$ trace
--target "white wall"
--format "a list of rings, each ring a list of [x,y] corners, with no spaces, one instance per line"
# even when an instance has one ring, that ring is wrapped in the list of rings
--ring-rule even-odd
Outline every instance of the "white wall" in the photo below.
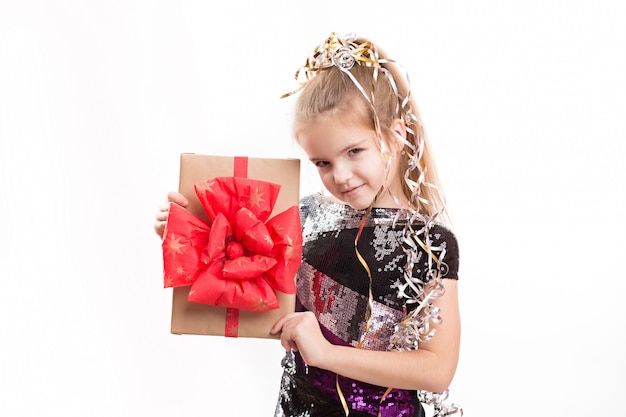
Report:
[[[293,74],[310,50],[332,32],[361,34],[378,42],[408,69],[439,164],[461,248],[462,356],[451,393],[469,416],[584,415],[618,415],[626,383],[623,248],[625,193],[624,155],[626,95],[626,6],[617,1],[420,1],[356,2],[230,1],[1,1],[0,11],[0,416],[85,416],[272,415],[279,381],[281,349],[277,342],[169,335],[170,291],[162,288],[160,243],[152,230],[153,215],[168,191],[177,188],[178,154],[184,152],[284,157],[301,155],[289,137],[291,101],[277,98],[294,87]],[[306,167],[303,193],[317,190],[314,171]]]

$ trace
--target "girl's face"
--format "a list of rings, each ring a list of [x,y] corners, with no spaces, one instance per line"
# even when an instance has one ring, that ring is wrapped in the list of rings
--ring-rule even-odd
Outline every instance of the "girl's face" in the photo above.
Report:
[[[404,204],[406,200],[397,173],[397,161],[400,147],[394,145],[392,163],[386,168],[385,159],[378,146],[375,131],[370,127],[343,121],[341,114],[322,115],[299,131],[297,138],[300,145],[317,168],[324,186],[335,198],[355,209],[362,210],[368,208],[377,193],[386,180],[390,191]],[[388,192],[383,192],[373,207],[398,207]]]

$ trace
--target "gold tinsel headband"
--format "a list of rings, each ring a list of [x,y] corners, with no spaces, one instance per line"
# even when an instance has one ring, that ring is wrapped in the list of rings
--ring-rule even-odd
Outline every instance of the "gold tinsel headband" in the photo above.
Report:
[[[306,84],[310,80],[320,71],[328,68],[335,67],[347,73],[355,64],[379,68],[388,60],[380,59],[378,53],[377,48],[370,42],[357,43],[357,37],[353,34],[349,34],[342,38],[333,32],[325,41],[323,44],[317,46],[306,60],[305,64],[296,71],[295,78],[300,85],[298,89],[285,94],[281,98],[287,97],[301,90]]]

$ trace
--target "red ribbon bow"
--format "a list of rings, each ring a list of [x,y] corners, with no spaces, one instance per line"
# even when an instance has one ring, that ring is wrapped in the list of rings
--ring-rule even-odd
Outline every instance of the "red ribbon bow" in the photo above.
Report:
[[[163,240],[164,278],[165,287],[191,286],[188,301],[257,312],[279,308],[275,291],[291,294],[295,294],[295,283],[294,278],[301,261],[302,239],[298,206],[293,206],[278,214],[268,221],[279,193],[280,185],[252,179],[237,177],[219,177],[193,186],[210,221],[210,225],[176,204],[171,205]]]

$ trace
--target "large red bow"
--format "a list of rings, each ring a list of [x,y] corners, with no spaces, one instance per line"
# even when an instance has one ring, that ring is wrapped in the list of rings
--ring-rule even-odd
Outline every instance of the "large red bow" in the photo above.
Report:
[[[280,188],[278,184],[240,177],[219,177],[193,186],[210,221],[210,225],[176,204],[171,205],[163,240],[164,278],[165,287],[191,286],[188,301],[252,311],[266,311],[279,307],[275,291],[291,294],[295,294],[295,283],[294,278],[301,261],[302,239],[298,206],[293,206],[267,221],[272,212]]]

